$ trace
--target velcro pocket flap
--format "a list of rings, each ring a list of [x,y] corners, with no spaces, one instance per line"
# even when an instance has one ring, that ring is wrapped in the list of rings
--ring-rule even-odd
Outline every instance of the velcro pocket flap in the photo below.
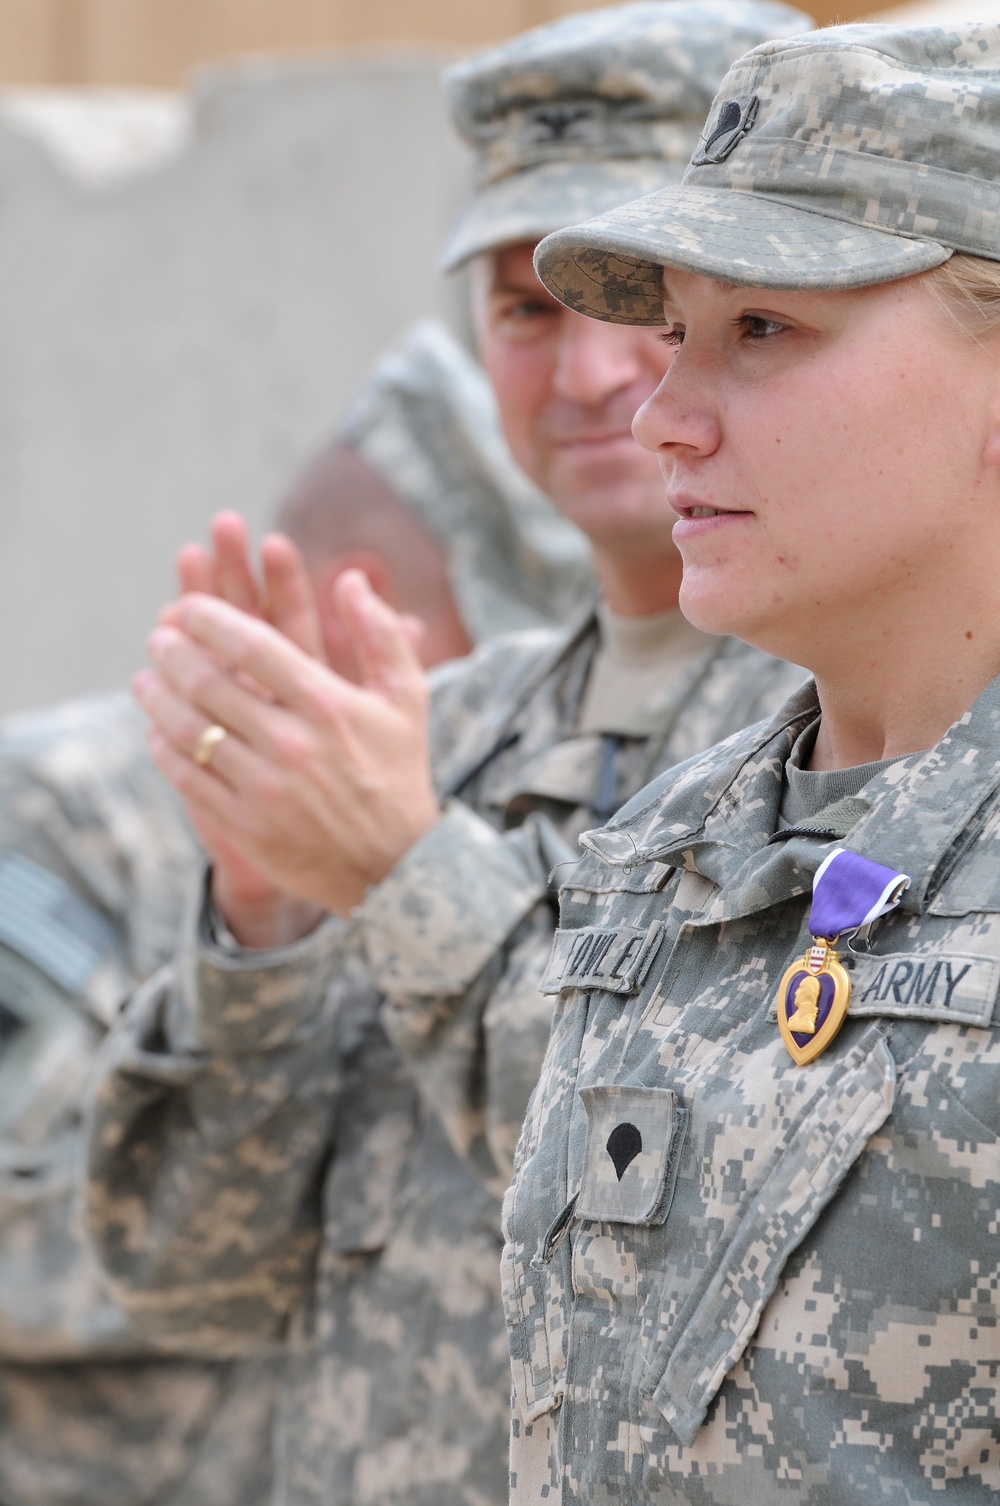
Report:
[[[571,929],[558,929],[555,934],[549,959],[540,986],[542,994],[555,994],[570,988],[597,990],[624,995],[636,992],[642,985],[663,933],[662,923],[656,922],[648,927],[605,927],[593,926]]]
[[[661,1294],[665,1310],[676,1304],[648,1379],[652,1400],[681,1442],[690,1447],[720,1386],[749,1344],[790,1255],[799,1246],[893,1107],[896,1078],[895,1064],[880,1030],[872,1025],[844,1057],[803,1068],[785,1067],[784,1074],[793,1095],[785,1101],[777,1136],[764,1156],[765,1175],[751,1183],[737,1205],[727,1208],[707,1262],[701,1266],[695,1286],[685,1298],[681,1290]],[[674,1217],[693,1211],[682,1207]]]

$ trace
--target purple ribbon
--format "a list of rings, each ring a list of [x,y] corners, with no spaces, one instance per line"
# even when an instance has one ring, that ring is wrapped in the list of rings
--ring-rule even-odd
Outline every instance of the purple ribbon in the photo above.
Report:
[[[909,877],[844,849],[836,849],[828,855],[815,874],[809,922],[810,935],[831,941],[846,932],[854,932],[895,908],[910,883]]]

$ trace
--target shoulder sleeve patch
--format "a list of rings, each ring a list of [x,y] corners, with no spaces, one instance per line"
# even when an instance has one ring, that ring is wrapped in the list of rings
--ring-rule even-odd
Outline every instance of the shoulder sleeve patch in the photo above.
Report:
[[[657,922],[648,927],[588,927],[556,930],[548,963],[540,985],[542,994],[556,994],[567,988],[591,989],[620,994],[634,993],[640,988],[657,949],[663,930],[662,924]]]
[[[68,993],[77,993],[116,941],[114,927],[97,908],[82,899],[62,878],[16,852],[0,856],[0,943],[32,963]]]

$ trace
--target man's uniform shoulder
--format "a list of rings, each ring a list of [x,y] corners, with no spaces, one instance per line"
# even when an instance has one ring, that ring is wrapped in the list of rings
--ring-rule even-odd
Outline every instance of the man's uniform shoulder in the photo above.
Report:
[[[543,629],[507,633],[484,643],[468,656],[438,667],[431,675],[431,758],[439,789],[447,787],[455,771],[494,751],[514,715],[580,637],[580,628]]]
[[[40,780],[55,788],[111,787],[119,780],[132,787],[150,787],[163,782],[154,770],[146,745],[147,720],[126,694],[110,695],[79,699],[37,711],[10,715],[0,720],[0,771],[6,779]]]
[[[155,768],[146,747],[145,720],[125,695],[76,701],[44,711],[6,718],[0,727],[0,996],[24,1009],[42,1000],[84,1011],[106,1024],[131,986],[129,979],[146,975],[168,956],[185,898],[200,864],[199,849],[177,798]]]

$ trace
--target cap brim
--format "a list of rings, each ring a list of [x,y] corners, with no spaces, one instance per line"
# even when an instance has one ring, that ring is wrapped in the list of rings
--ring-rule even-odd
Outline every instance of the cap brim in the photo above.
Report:
[[[441,258],[442,269],[449,272],[480,253],[520,242],[536,241],[558,229],[605,213],[626,202],[668,185],[679,185],[685,167],[658,159],[639,158],[594,162],[549,162],[518,172],[477,192],[454,227]]]
[[[671,267],[742,285],[780,289],[844,289],[874,285],[910,276],[942,264],[953,252],[938,242],[914,239],[832,218],[814,210],[746,191],[679,185],[646,195],[581,224],[551,233],[538,248],[534,264],[542,282],[561,302],[578,311],[609,322],[639,325],[663,324],[663,269]]]

